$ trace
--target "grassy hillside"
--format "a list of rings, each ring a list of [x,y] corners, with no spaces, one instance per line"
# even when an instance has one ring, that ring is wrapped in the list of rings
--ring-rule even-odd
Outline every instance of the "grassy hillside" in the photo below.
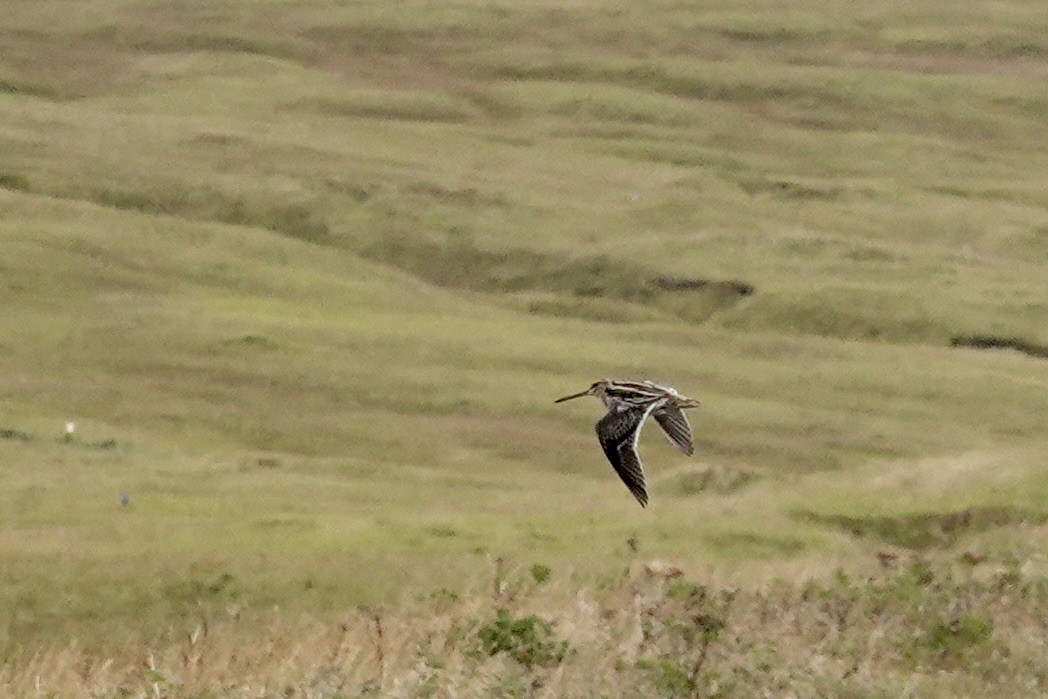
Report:
[[[68,657],[73,638],[89,659],[134,656],[142,638],[164,638],[234,608],[256,616],[277,605],[293,628],[300,614],[330,622],[355,606],[466,588],[497,566],[550,565],[559,577],[535,611],[563,619],[576,593],[616,602],[600,581],[654,558],[669,560],[690,580],[784,600],[811,585],[834,587],[834,570],[861,577],[879,572],[878,551],[950,567],[974,555],[976,582],[1015,570],[1034,593],[972,594],[970,604],[1043,611],[1048,479],[1048,24],[1038,2],[924,4],[881,2],[844,14],[825,0],[796,3],[532,3],[142,2],[93,0],[13,3],[0,14],[0,604],[0,647],[10,660],[0,685],[27,691],[35,663]],[[653,502],[641,511],[605,463],[592,432],[597,402],[551,403],[603,376],[661,380],[704,402],[693,416],[697,456],[684,459],[649,428],[641,439]],[[983,675],[949,654],[923,651],[916,665],[885,655],[883,692],[896,696],[911,676],[956,675],[953,695],[1020,672],[987,650]],[[1036,655],[1003,620],[986,612],[1014,658]],[[1048,692],[1048,670],[1028,663],[1023,686]],[[606,692],[606,687],[548,684],[550,691]],[[658,692],[698,692],[693,680]],[[814,684],[809,693],[853,688]],[[658,682],[645,672],[621,681]]]

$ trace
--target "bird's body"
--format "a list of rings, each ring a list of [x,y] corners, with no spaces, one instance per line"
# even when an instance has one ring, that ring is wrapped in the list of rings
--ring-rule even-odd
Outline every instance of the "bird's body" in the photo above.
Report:
[[[642,506],[646,506],[648,500],[643,469],[637,450],[637,443],[643,423],[649,416],[653,416],[670,440],[687,456],[693,453],[691,429],[683,409],[697,407],[699,403],[678,393],[675,389],[659,385],[650,381],[638,382],[605,379],[595,382],[585,391],[560,398],[556,403],[587,395],[598,397],[609,411],[597,422],[596,429],[599,441],[606,456],[624,483]]]

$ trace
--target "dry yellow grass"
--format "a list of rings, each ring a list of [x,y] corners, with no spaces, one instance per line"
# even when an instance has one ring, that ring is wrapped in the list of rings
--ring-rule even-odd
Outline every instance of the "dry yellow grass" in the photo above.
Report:
[[[1048,586],[1016,560],[1008,564],[963,559],[947,565],[905,555],[830,576],[789,582],[781,579],[744,589],[713,582],[699,584],[639,561],[590,585],[541,569],[505,572],[497,566],[469,589],[421,591],[399,604],[359,609],[322,618],[232,608],[163,630],[145,643],[113,639],[98,649],[77,644],[27,651],[11,657],[0,671],[0,691],[8,696],[113,697],[440,697],[491,696],[576,697],[617,696],[743,697],[761,694],[795,697],[839,696],[943,697],[982,696],[988,686],[999,696],[1038,696],[1048,691]]]

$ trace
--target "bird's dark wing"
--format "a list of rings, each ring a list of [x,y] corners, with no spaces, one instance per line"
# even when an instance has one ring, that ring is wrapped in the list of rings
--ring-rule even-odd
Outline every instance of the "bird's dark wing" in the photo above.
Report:
[[[636,449],[637,441],[641,427],[647,415],[651,412],[651,406],[609,412],[597,423],[596,428],[600,443],[609,461],[630,491],[642,506],[646,506],[648,499],[643,468]]]
[[[674,407],[664,407],[653,412],[653,416],[670,440],[686,455],[692,455],[694,451],[691,428],[686,416],[681,409]]]

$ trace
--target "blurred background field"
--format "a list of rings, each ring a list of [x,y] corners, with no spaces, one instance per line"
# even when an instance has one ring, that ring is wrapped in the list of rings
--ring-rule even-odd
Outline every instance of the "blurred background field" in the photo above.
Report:
[[[609,573],[656,558],[671,561],[690,579],[749,589],[879,571],[878,552],[950,565],[968,554],[988,571],[1013,570],[1042,583],[1048,570],[1048,18],[1039,2],[871,3],[845,11],[832,2],[494,2],[41,1],[5,4],[0,20],[0,604],[0,649],[11,658],[72,643],[100,652],[234,608],[324,617],[426,591],[472,585],[496,566],[550,565],[566,598]],[[641,511],[604,460],[591,429],[601,410],[593,401],[554,406],[552,400],[605,376],[663,381],[704,402],[693,416],[697,455],[685,459],[650,428],[641,438],[653,503]],[[961,694],[993,675],[957,665]],[[1034,693],[1048,691],[1048,668],[1028,666]]]

